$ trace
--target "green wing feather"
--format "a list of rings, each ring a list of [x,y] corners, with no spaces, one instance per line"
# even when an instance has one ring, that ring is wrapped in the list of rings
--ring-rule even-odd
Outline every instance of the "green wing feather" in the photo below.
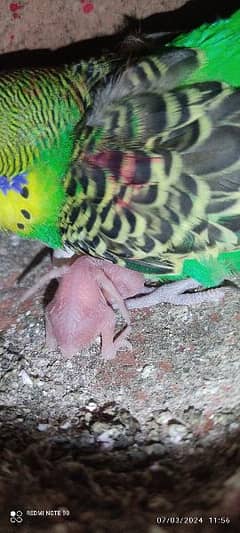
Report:
[[[71,167],[68,178],[68,185],[74,192],[68,199],[63,209],[60,226],[64,244],[76,251],[81,250],[142,271],[151,276],[163,279],[178,279],[190,275],[208,287],[219,284],[225,276],[233,271],[239,258],[235,260],[240,244],[240,91],[220,82],[198,82],[185,86],[180,82],[201,66],[202,54],[192,49],[170,49],[160,55],[151,56],[125,71],[122,78],[102,92],[79,142],[79,158]]]

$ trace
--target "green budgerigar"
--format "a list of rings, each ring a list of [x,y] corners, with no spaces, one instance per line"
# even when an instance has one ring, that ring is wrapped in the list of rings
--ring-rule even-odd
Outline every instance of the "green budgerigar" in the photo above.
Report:
[[[102,297],[106,308],[117,299],[121,309],[121,301],[126,300],[125,308],[142,307],[163,301],[188,303],[214,299],[222,295],[221,290],[190,293],[184,291],[201,286],[208,288],[216,287],[240,269],[240,42],[239,38],[240,10],[229,18],[204,25],[124,67],[118,67],[107,60],[83,62],[60,71],[54,70],[27,71],[4,75],[0,79],[0,226],[26,237],[39,239],[55,249],[61,249],[76,255],[85,254],[91,256],[88,264],[77,258],[80,271],[89,268],[92,276],[99,280],[100,291],[93,303],[80,298],[84,283],[77,289],[76,263],[66,271],[60,284],[59,297],[47,315],[48,335],[61,345],[59,330],[67,322],[71,339],[70,352],[81,346],[81,339],[76,331],[80,320],[72,302],[70,317],[67,321],[67,292],[70,286],[75,298],[78,290],[83,315],[91,314],[91,309],[98,309]],[[120,266],[137,272],[129,274],[132,283],[137,280],[136,291],[130,290],[130,282],[121,284]],[[163,282],[178,281],[159,288],[144,287],[144,279]],[[114,353],[110,339],[104,352]],[[60,318],[60,326],[55,323],[56,308]],[[69,285],[70,274],[74,267],[74,281]],[[93,334],[102,332],[102,324]],[[133,299],[134,292],[141,294]]]

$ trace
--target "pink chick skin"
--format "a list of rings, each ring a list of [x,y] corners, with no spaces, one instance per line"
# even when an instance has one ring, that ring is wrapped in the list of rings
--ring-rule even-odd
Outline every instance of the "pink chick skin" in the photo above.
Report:
[[[118,266],[103,260],[96,259],[86,256],[81,256],[75,260],[71,266],[53,269],[54,273],[53,277],[60,277],[59,286],[52,301],[48,305],[46,309],[46,338],[47,346],[52,349],[59,347],[65,357],[69,357],[81,349],[86,348],[100,335],[101,339],[101,351],[103,359],[110,359],[114,357],[119,349],[125,347],[132,347],[126,339],[130,331],[128,311],[124,302],[125,299],[142,292],[144,288],[144,278],[142,274]],[[118,335],[114,337],[115,319],[115,314],[112,306],[118,309],[126,322],[126,326]]]

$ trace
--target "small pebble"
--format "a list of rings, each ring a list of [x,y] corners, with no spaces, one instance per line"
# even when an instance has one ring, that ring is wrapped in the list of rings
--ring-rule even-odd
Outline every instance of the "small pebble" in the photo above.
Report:
[[[40,423],[37,425],[37,429],[41,432],[47,431],[48,427],[49,429],[49,424],[45,423]]]
[[[26,385],[30,386],[31,387],[33,386],[33,382],[31,378],[23,368],[20,372],[20,375],[22,379],[23,384]]]

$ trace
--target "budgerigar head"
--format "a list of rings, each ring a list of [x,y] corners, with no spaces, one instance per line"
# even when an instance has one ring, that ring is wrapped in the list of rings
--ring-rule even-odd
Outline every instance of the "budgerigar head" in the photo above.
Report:
[[[74,148],[74,132],[76,125],[81,117],[81,102],[76,102],[70,89],[70,81],[60,72],[52,70],[31,70],[17,71],[11,74],[3,74],[0,78],[0,229],[11,231],[25,237],[40,239],[53,247],[59,247],[61,243],[58,227],[58,215],[64,200],[63,180],[68,168]]]

